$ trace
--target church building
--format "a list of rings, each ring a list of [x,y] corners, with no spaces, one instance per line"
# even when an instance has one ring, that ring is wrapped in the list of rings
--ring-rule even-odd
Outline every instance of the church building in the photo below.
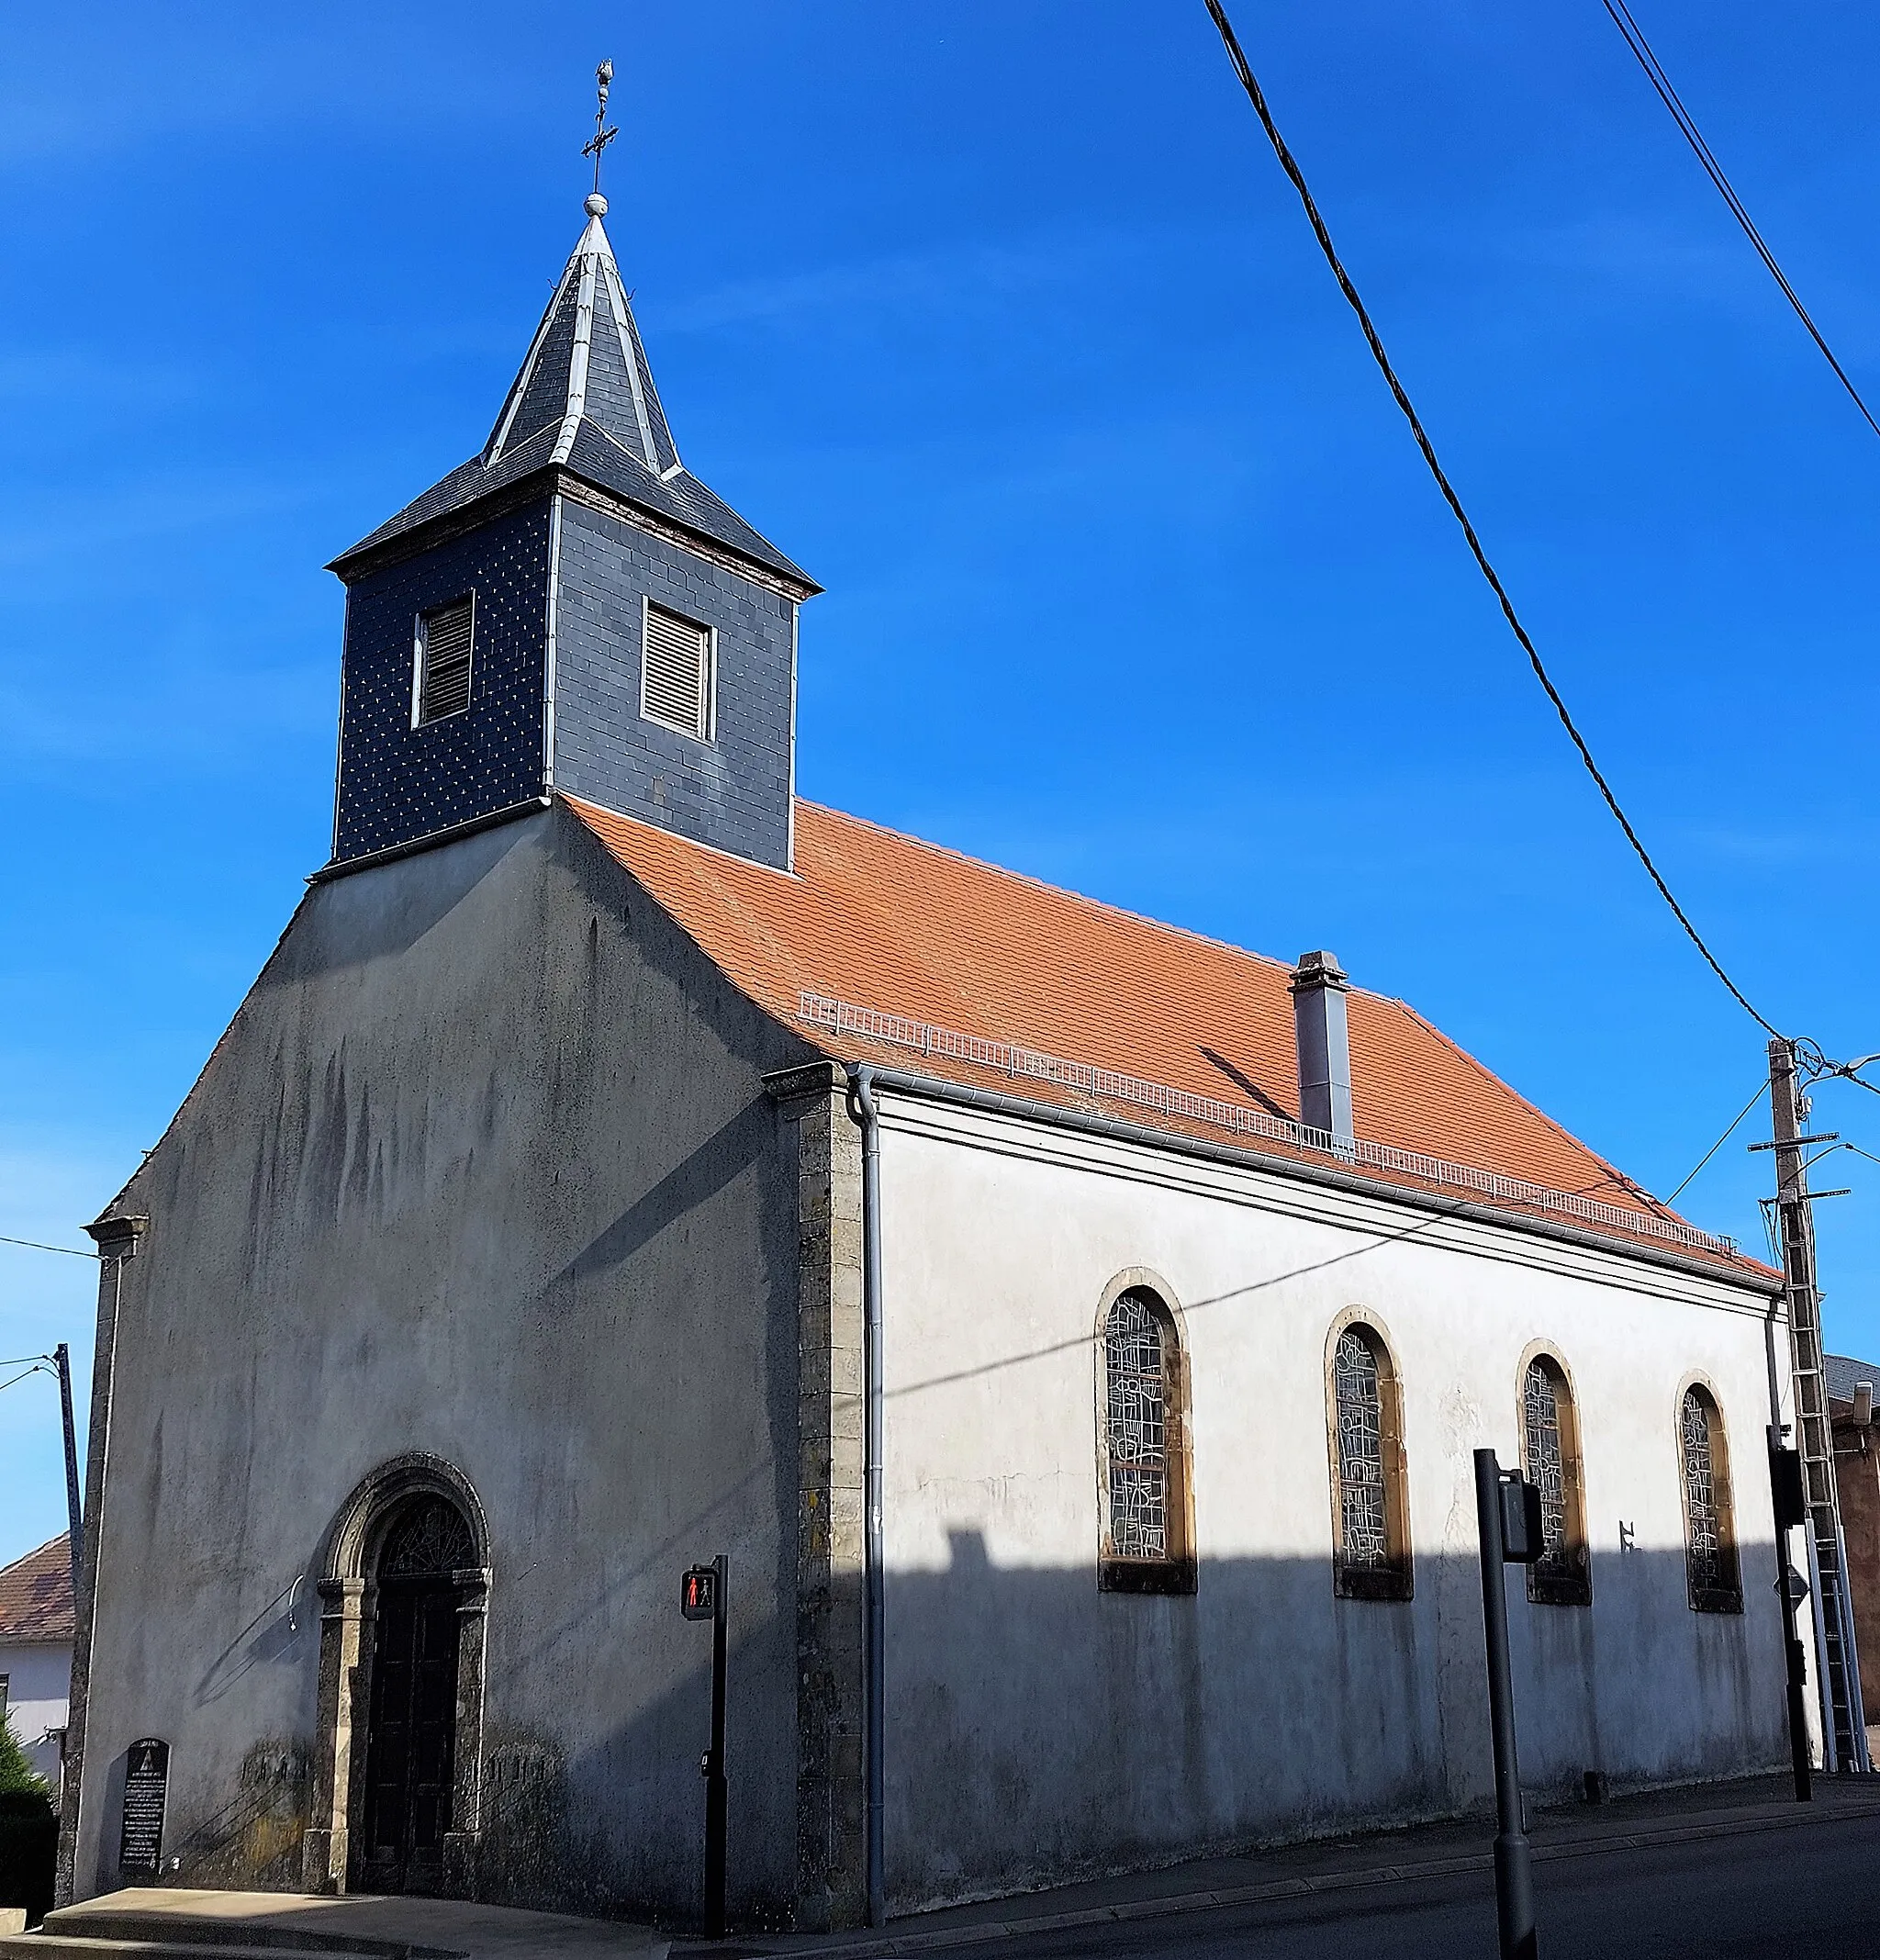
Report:
[[[1679,1218],[1398,1001],[1353,983],[1328,951],[1281,961],[1104,905],[798,798],[794,767],[800,611],[820,588],[682,463],[611,249],[599,195],[483,449],[332,563],[347,591],[333,849],[159,1145],[94,1226],[102,1277],[62,1858],[70,1898],[134,1883],[434,1894],[697,1923],[712,1635],[678,1610],[685,1568],[727,1561],[729,1894],[733,1925],[821,1929],[1250,1843],[1483,1809],[1491,1788],[1472,1450],[1488,1445],[1539,1485],[1546,1551],[1510,1601],[1524,1775],[1533,1797],[1759,1772],[1785,1761],[1784,1658],[1761,1438],[1789,1363],[1776,1273]]]

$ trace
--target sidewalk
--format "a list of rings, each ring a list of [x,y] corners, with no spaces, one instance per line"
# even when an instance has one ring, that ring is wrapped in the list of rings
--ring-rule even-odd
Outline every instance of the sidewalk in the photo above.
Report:
[[[822,1954],[854,1960],[970,1946],[1015,1935],[1045,1933],[1389,1883],[1491,1870],[1492,1818],[1478,1818],[1338,1838],[1225,1856],[912,1916],[878,1932],[741,1937],[721,1943],[676,1941],[673,1952],[703,1960],[810,1960]],[[1786,1775],[1622,1797],[1603,1804],[1532,1810],[1528,1823],[1537,1864],[1644,1845],[1729,1836],[1880,1814],[1880,1778],[1815,1778],[1813,1803],[1797,1805]]]

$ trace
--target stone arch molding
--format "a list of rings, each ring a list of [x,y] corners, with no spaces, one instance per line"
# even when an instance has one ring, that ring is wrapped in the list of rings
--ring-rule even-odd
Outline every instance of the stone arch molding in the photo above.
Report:
[[[469,1479],[445,1458],[412,1451],[383,1463],[363,1479],[341,1506],[327,1536],[318,1588],[321,1605],[313,1809],[303,1847],[303,1887],[311,1893],[344,1893],[353,1881],[363,1811],[376,1595],[375,1569],[380,1545],[396,1517],[415,1498],[435,1495],[452,1504],[469,1529],[475,1563],[452,1574],[458,1620],[458,1656],[452,1827],[444,1840],[446,1891],[455,1897],[474,1897],[480,1819],[487,1609],[491,1576],[488,1528],[484,1509]]]
[[[1414,1597],[1414,1574],[1403,1378],[1395,1344],[1382,1317],[1370,1306],[1355,1305],[1341,1310],[1329,1325],[1323,1355],[1335,1597],[1379,1601],[1406,1601]],[[1378,1366],[1380,1450],[1387,1552],[1382,1565],[1357,1566],[1348,1561],[1343,1506],[1345,1468],[1337,1387],[1337,1354],[1341,1337],[1355,1327],[1367,1336]]]
[[[364,1581],[369,1576],[382,1538],[394,1514],[408,1499],[421,1495],[440,1495],[454,1505],[470,1529],[476,1567],[489,1566],[487,1526],[483,1508],[469,1480],[447,1460],[426,1452],[409,1452],[377,1467],[360,1483],[342,1506],[329,1535],[320,1585]]]

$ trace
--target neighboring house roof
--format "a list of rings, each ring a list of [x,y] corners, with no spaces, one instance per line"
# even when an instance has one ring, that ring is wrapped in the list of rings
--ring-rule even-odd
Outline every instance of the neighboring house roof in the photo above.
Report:
[[[75,1629],[68,1534],[62,1534],[0,1571],[0,1641],[25,1642],[71,1641]]]
[[[1222,1142],[1225,1126],[1262,1151],[1326,1163],[1332,1159],[1294,1140],[1297,1063],[1289,965],[1062,890],[800,800],[792,875],[713,851],[646,823],[567,798],[564,801],[744,993],[824,1052]],[[1478,1189],[1477,1201],[1520,1212],[1561,1211],[1538,1200],[1552,1192],[1600,1208],[1595,1228],[1690,1253],[1761,1282],[1770,1271],[1690,1227],[1397,1000],[1353,988],[1348,1000],[1355,1131],[1369,1154],[1357,1168],[1381,1181],[1468,1195],[1453,1178],[1418,1171],[1419,1156],[1543,1190]],[[1122,1081],[1041,1065],[1053,1057],[1117,1073]],[[1178,1092],[1153,1108],[1158,1087]]]
[[[331,563],[335,571],[426,524],[459,512],[543,470],[562,469],[780,576],[809,593],[818,589],[811,580],[685,468],[677,454],[605,230],[596,214],[572,253],[484,451],[454,470]]]
[[[1864,1382],[1874,1387],[1876,1401],[1880,1401],[1880,1366],[1849,1357],[1828,1354],[1823,1356],[1825,1386],[1830,1402],[1852,1404],[1856,1384]]]

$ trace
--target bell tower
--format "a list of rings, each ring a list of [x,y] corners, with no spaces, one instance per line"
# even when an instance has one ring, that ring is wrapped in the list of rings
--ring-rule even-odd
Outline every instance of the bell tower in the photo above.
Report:
[[[330,565],[348,588],[332,868],[416,846],[566,792],[752,860],[789,869],[792,848],[797,608],[821,588],[686,469],[679,457],[603,223],[609,206],[598,188],[586,200],[587,221],[484,448]],[[605,69],[594,155],[607,140]]]

